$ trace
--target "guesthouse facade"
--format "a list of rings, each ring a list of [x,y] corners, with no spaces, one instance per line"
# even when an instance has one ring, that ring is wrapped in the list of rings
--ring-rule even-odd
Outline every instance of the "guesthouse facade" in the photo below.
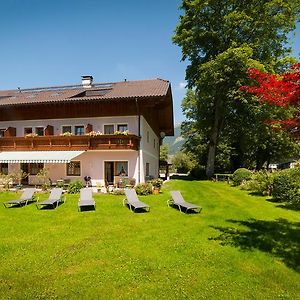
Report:
[[[160,79],[106,83],[93,83],[93,76],[82,76],[82,84],[75,85],[0,91],[0,172],[5,174],[16,171],[21,170],[30,175],[23,179],[23,184],[33,185],[38,184],[37,174],[41,169],[46,168],[51,182],[62,180],[75,181],[90,177],[93,185],[109,185],[116,184],[120,177],[132,179],[135,184],[144,182],[148,179],[158,177],[159,171],[159,149],[163,136],[173,135],[173,110],[171,86],[169,81]]]

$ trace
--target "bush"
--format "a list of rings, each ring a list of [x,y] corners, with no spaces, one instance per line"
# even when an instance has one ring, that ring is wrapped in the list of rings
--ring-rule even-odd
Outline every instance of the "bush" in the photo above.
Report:
[[[193,158],[189,155],[183,152],[179,151],[173,156],[172,161],[172,168],[174,168],[176,169],[178,173],[187,173],[194,167],[195,163],[193,160]]]
[[[252,172],[250,170],[243,168],[239,168],[241,169],[238,169],[233,173],[232,178],[233,183],[235,186],[239,186],[240,185],[246,181],[247,181],[251,180],[252,176]]]
[[[152,194],[152,184],[148,183],[141,183],[139,184],[135,187],[135,189],[137,194],[140,195],[147,195]]]
[[[84,185],[81,181],[77,180],[78,181],[74,181],[69,184],[68,189],[68,193],[71,194],[75,194],[80,192],[80,189],[84,187]]]
[[[206,176],[206,170],[205,166],[195,166],[190,172],[190,176],[196,179],[204,179],[208,178]]]
[[[273,195],[274,199],[275,199],[287,202],[297,202],[299,198],[300,178],[300,170],[298,169],[287,169],[279,172],[278,172],[274,178],[273,187]]]
[[[159,178],[155,178],[157,179],[153,179],[149,181],[150,185],[151,183],[153,187],[159,189],[160,189],[163,183],[163,180]]]
[[[268,171],[263,170],[257,172],[253,174],[252,179],[248,184],[248,188],[253,191],[257,193],[262,195],[266,195],[270,196],[272,193],[273,188],[273,184],[275,173],[268,172]]]

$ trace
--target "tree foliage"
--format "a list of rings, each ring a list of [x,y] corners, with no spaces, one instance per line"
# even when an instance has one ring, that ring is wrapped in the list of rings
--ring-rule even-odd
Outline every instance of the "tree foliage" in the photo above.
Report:
[[[184,125],[183,131],[192,130],[188,138],[193,142],[197,139],[204,140],[206,153],[207,176],[212,176],[214,172],[218,147],[220,143],[228,145],[227,150],[236,143],[234,150],[241,153],[239,148],[243,147],[235,137],[244,133],[239,131],[241,119],[250,114],[259,116],[253,123],[260,123],[261,113],[256,114],[257,106],[251,97],[245,99],[238,87],[248,84],[247,69],[252,68],[264,70],[273,70],[282,66],[281,59],[291,51],[288,45],[288,33],[294,29],[300,13],[300,0],[277,0],[249,1],[227,0],[220,1],[216,0],[184,0],[181,7],[184,13],[176,29],[173,41],[182,48],[182,60],[188,60],[189,64],[186,71],[186,78],[189,88],[194,91],[187,94],[188,100],[183,102],[183,108],[188,120]]]
[[[266,103],[272,106],[284,107],[289,113],[286,114],[287,119],[271,120],[268,122],[278,128],[277,124],[282,126],[281,127],[288,129],[292,129],[294,127],[298,127],[300,122],[299,117],[300,91],[300,62],[294,65],[287,71],[281,74],[275,74],[263,72],[257,69],[249,69],[248,72],[249,78],[254,80],[255,84],[241,87],[241,90],[248,92],[258,97],[262,103]]]

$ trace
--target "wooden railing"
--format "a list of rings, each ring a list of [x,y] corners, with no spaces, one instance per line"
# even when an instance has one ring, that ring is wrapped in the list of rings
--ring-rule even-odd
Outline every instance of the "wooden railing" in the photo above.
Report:
[[[47,151],[70,150],[117,150],[117,149],[122,150],[128,149],[133,150],[138,150],[140,139],[137,135],[102,135],[96,136],[82,135],[80,136],[46,136],[24,137],[4,137],[0,138],[0,151]]]

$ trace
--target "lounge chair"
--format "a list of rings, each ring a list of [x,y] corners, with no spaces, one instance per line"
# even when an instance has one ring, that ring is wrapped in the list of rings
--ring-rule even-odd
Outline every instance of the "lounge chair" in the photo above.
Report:
[[[7,201],[2,204],[6,207],[6,208],[11,207],[15,205],[19,205],[19,206],[23,205],[25,206],[31,201],[35,201],[34,198],[34,196],[35,188],[25,188],[23,193],[19,199]]]
[[[65,202],[65,198],[64,201],[62,197],[63,189],[64,188],[53,188],[51,191],[51,192],[48,199],[41,202],[37,202],[36,205],[36,206],[38,209],[42,207],[43,206],[51,206],[54,208],[58,206],[60,202]]]
[[[201,213],[202,207],[199,206],[191,203],[186,202],[183,197],[180,191],[171,191],[171,199],[167,201],[168,206],[173,206],[177,207],[181,213],[183,208],[186,213],[190,210]]]
[[[123,201],[123,206],[128,205],[129,209],[135,212],[137,208],[138,209],[143,209],[149,212],[150,211],[150,207],[146,204],[140,201],[137,196],[136,191],[133,189],[125,189],[125,193],[126,197]]]
[[[93,198],[92,189],[93,188],[82,188],[80,191],[80,198],[78,204],[78,211],[80,211],[85,207],[93,207],[95,211],[96,207],[95,202]]]

